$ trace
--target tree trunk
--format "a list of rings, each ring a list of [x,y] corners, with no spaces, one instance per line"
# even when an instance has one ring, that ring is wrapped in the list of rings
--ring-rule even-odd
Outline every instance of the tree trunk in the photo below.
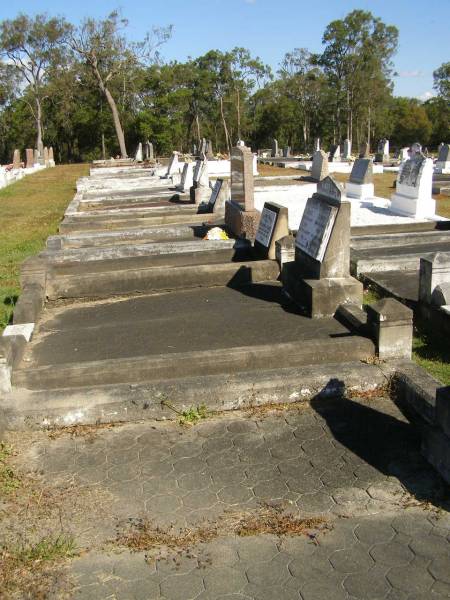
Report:
[[[225,118],[223,108],[223,99],[224,98],[220,97],[220,108],[223,125],[225,134],[226,143],[228,150],[228,151],[231,155],[231,148],[229,136]]]
[[[106,153],[105,140],[105,136],[103,132],[101,136],[102,138],[102,156],[103,160],[106,160]]]
[[[237,89],[237,122],[238,134],[238,138],[241,139],[241,121],[240,102],[240,96],[239,89]]]
[[[36,147],[39,151],[42,146],[43,141],[42,138],[42,112],[40,99],[36,96],[36,122],[37,134]]]
[[[127,158],[127,153],[124,135],[124,133],[121,125],[120,118],[116,103],[112,95],[107,87],[104,87],[104,93],[111,110],[116,133],[119,144],[122,159],[123,158]]]
[[[196,114],[195,119],[196,123],[197,133],[198,143],[201,144],[201,134],[199,118],[197,111]]]

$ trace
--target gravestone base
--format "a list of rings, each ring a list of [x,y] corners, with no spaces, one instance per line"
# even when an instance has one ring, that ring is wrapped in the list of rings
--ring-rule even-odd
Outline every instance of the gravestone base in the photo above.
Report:
[[[305,312],[311,318],[333,317],[339,305],[351,303],[362,306],[363,298],[363,284],[353,277],[310,279],[304,279],[298,278],[298,269],[294,261],[283,265],[282,278],[283,284],[288,293],[293,299]]]
[[[441,161],[437,161],[435,165],[435,167],[434,172],[440,174],[450,174],[450,161],[444,161],[446,162]]]
[[[254,241],[257,231],[261,214],[256,210],[245,211],[240,204],[232,201],[227,201],[225,204],[225,224],[227,228],[234,236],[248,239]]]
[[[412,198],[397,192],[392,195],[390,209],[394,213],[403,216],[418,218],[433,218],[436,213],[436,201],[431,196],[428,198]]]
[[[345,187],[346,197],[351,198],[357,199],[363,201],[370,198],[374,197],[374,183],[363,184],[359,184],[348,182]]]

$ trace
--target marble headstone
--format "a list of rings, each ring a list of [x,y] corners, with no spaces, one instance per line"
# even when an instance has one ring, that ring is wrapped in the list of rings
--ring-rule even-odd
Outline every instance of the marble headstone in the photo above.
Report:
[[[278,141],[274,138],[272,141],[272,152],[271,156],[273,157],[277,157],[279,156],[279,152]]]
[[[359,158],[354,162],[350,176],[345,188],[347,197],[357,199],[361,201],[374,197],[373,172],[373,164],[371,158]]]
[[[406,161],[400,165],[396,185],[396,191],[391,200],[391,211],[397,214],[418,218],[430,218],[434,217],[436,209],[436,203],[432,196],[432,187],[433,165],[432,160],[427,158],[421,153],[415,152],[412,147],[411,157]]]
[[[320,181],[328,176],[329,171],[328,164],[328,155],[322,150],[314,151],[311,172],[311,177],[316,181]]]
[[[329,157],[329,161],[331,162],[335,161],[339,161],[341,157],[340,152],[340,146],[338,145],[332,145],[330,149]]]
[[[343,154],[342,158],[345,160],[349,160],[351,157],[351,150],[352,144],[350,139],[345,139],[344,142],[343,150]]]
[[[26,168],[32,168],[34,165],[34,153],[33,149],[26,149]]]
[[[260,258],[268,258],[274,260],[276,257],[276,249],[275,245],[276,241],[284,237],[289,234],[288,219],[288,209],[272,202],[265,202],[255,238],[254,246],[255,250]]]

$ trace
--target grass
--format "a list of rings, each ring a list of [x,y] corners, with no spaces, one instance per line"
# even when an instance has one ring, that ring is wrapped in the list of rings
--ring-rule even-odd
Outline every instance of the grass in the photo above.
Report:
[[[63,165],[36,173],[0,190],[0,333],[9,322],[20,291],[19,279],[20,265],[27,257],[34,255],[42,249],[48,236],[54,234],[68,204],[74,196],[76,179],[88,173],[88,165]]]
[[[445,385],[450,385],[450,345],[447,338],[443,335],[430,329],[426,322],[418,320],[415,324],[415,329],[413,341],[413,358],[418,364]]]
[[[26,542],[14,547],[6,547],[0,548],[0,583],[2,591],[0,597],[9,598],[15,597],[43,599],[49,597],[58,580],[55,568],[65,559],[73,557],[77,554],[73,537],[62,535],[55,537],[45,537],[36,542]]]
[[[8,459],[13,453],[12,447],[0,441],[0,499],[5,496],[11,493],[19,487],[20,483],[20,479],[15,474],[11,467],[8,464]]]

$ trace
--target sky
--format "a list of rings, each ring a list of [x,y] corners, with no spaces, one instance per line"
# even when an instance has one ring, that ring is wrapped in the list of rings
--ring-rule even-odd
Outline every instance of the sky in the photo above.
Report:
[[[417,97],[424,100],[434,95],[432,72],[443,63],[450,61],[450,0],[360,0],[356,2],[349,0],[250,0],[143,0],[137,1],[78,0],[69,4],[56,0],[20,0],[20,11],[30,15],[43,12],[53,15],[63,15],[75,24],[88,16],[100,19],[119,7],[123,15],[129,19],[129,37],[140,40],[153,26],[173,25],[173,36],[162,49],[163,59],[183,61],[189,57],[196,57],[211,49],[228,50],[236,46],[245,47],[276,70],[285,53],[302,46],[313,52],[320,52],[323,48],[321,41],[324,30],[332,20],[344,18],[347,13],[357,8],[371,11],[373,15],[381,18],[386,24],[395,25],[399,30],[399,47],[394,59],[394,67],[398,75],[394,81],[396,95]],[[0,0],[0,20],[14,18],[19,10],[18,3]]]

